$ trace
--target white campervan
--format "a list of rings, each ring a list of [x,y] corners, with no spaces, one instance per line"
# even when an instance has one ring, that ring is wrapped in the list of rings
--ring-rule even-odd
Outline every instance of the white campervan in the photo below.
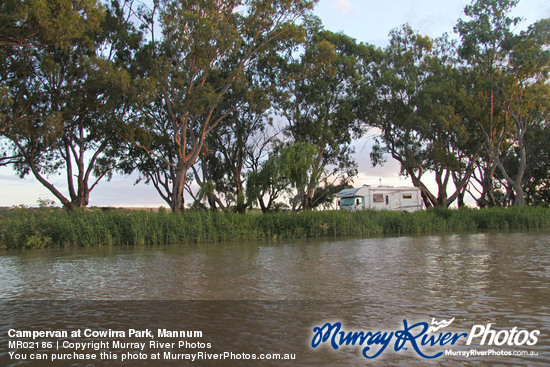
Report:
[[[353,211],[370,209],[389,210],[403,211],[412,212],[423,209],[423,203],[419,188],[414,187],[402,187],[384,186],[372,187],[367,184],[360,188],[344,189],[337,194],[338,204],[341,209]]]

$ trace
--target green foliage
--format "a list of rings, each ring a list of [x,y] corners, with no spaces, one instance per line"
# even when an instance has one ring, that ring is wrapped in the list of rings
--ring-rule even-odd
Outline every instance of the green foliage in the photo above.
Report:
[[[526,175],[527,176],[526,189],[526,200],[527,204],[550,205],[550,124],[535,126],[528,132],[526,139],[528,146],[527,155],[529,158]]]
[[[526,134],[542,122],[547,120],[550,88],[548,84],[550,32],[548,19],[544,19],[530,26],[527,31],[516,34],[512,31],[521,19],[509,17],[512,10],[519,0],[476,0],[465,8],[465,13],[469,19],[459,20],[455,30],[460,34],[462,42],[459,50],[459,54],[471,74],[471,80],[467,87],[471,98],[468,118],[475,122],[484,141],[484,148],[489,156],[486,160],[497,166],[504,181],[509,188],[507,194],[515,205],[525,205],[524,192],[525,176],[528,165]],[[511,165],[504,164],[514,159],[515,163]],[[492,182],[492,176],[484,182]]]
[[[3,153],[4,159],[8,158],[21,177],[31,174],[42,184],[67,208],[84,207],[88,204],[90,193],[100,180],[110,177],[121,156],[121,125],[129,110],[129,99],[132,94],[126,61],[139,42],[141,36],[125,16],[115,0],[110,7],[106,7],[96,0],[31,0],[2,4],[5,11],[0,18],[0,57],[3,61],[0,79],[0,132],[9,154]],[[66,190],[52,184],[50,176],[58,173],[65,175]],[[14,35],[3,33],[14,31]]]
[[[37,201],[38,206],[41,208],[53,207],[55,205],[55,201],[50,199],[39,198]]]
[[[449,206],[464,190],[469,180],[480,152],[480,141],[475,133],[474,125],[464,117],[464,100],[466,96],[463,86],[464,81],[456,63],[456,46],[446,36],[433,40],[415,32],[406,25],[391,32],[390,44],[384,51],[384,57],[380,65],[380,75],[376,82],[379,97],[373,123],[383,131],[370,155],[375,165],[384,163],[387,152],[400,163],[402,174],[410,177],[414,185],[421,189],[426,207],[437,206]],[[437,192],[433,192],[427,187],[423,175],[431,171],[436,178]],[[452,187],[454,183],[455,189],[449,193]]]
[[[270,211],[276,199],[286,191],[288,182],[284,175],[280,160],[275,153],[271,153],[266,161],[262,165],[260,169],[256,171],[250,171],[247,175],[246,195],[250,206],[253,207],[256,202],[259,203],[263,213]],[[263,201],[265,196],[268,196],[267,203]]]
[[[24,209],[18,208],[0,211],[0,248],[38,248],[60,246],[158,245],[251,240],[270,240],[317,237],[400,235],[411,235],[462,231],[523,229],[550,227],[550,209],[539,207],[513,207],[476,210],[465,208],[458,210],[439,208],[411,213],[390,211],[326,211],[280,212],[261,215],[255,214],[240,214],[228,212],[193,211],[177,214],[166,212],[118,210],[68,211],[58,208]]]
[[[271,153],[258,172],[251,172],[248,177],[247,188],[247,195],[252,205],[258,199],[263,212],[269,211],[274,200],[284,193],[290,194],[297,191],[300,192],[309,182],[318,180],[315,175],[321,174],[315,167],[315,162],[318,155],[319,148],[315,145],[311,143],[294,143],[294,144],[282,147]],[[267,205],[264,204],[263,199],[264,195],[269,195],[269,201]],[[298,199],[303,198],[300,195]],[[295,208],[296,204],[292,206]]]
[[[323,208],[328,209],[332,206],[335,201],[336,196],[341,190],[346,189],[352,188],[351,184],[343,183],[337,185],[324,183],[326,184],[321,187],[317,187],[314,192],[312,200],[312,208]]]
[[[68,0],[4,0],[0,5],[0,165],[12,165],[21,177],[32,174],[67,208],[82,208],[88,204],[90,192],[116,170],[139,173],[175,211],[184,210],[184,190],[191,192],[190,180],[201,186],[192,208],[231,209],[244,214],[246,207],[258,201],[263,212],[284,209],[278,197],[290,195],[292,210],[307,210],[328,202],[339,184],[346,184],[357,172],[351,141],[372,126],[382,130],[370,156],[375,164],[382,164],[390,154],[421,191],[426,205],[446,207],[457,200],[462,207],[466,193],[476,196],[479,206],[550,203],[548,133],[550,54],[550,19],[542,19],[520,32],[513,31],[520,20],[509,15],[519,0],[473,0],[455,27],[460,43],[447,36],[434,39],[420,35],[406,25],[391,32],[388,46],[384,50],[360,43],[344,34],[327,31],[310,12],[317,0],[150,0],[132,10],[133,1]],[[377,217],[386,229],[417,228],[419,213],[403,222],[389,213]],[[46,246],[53,237],[35,232],[28,234],[28,246]],[[266,131],[270,128],[284,130],[284,139],[276,144]],[[434,176],[438,192],[431,192],[425,178]],[[60,173],[66,186],[54,185],[50,177]]]
[[[141,178],[153,184],[160,195],[174,211],[184,210],[184,189],[188,179],[188,172],[200,157],[208,154],[208,139],[221,125],[224,120],[255,104],[255,93],[260,91],[247,74],[248,69],[265,56],[293,53],[297,39],[303,38],[299,22],[311,9],[315,1],[299,0],[277,0],[273,1],[257,0],[231,1],[199,0],[180,1],[167,0],[154,3],[154,9],[141,15],[149,20],[145,25],[151,32],[149,44],[145,45],[136,59],[136,79],[145,86],[141,102],[135,108],[139,116],[135,119],[132,140],[134,147],[130,152],[126,171],[139,170]],[[154,32],[158,25],[154,23],[157,7],[159,11],[161,38],[153,38]],[[208,173],[207,161],[203,159],[203,172]],[[242,187],[237,187],[237,196],[242,193]],[[203,181],[209,181],[210,177],[203,177]]]
[[[277,111],[289,121],[285,133],[289,139],[288,145],[308,143],[316,146],[316,154],[309,165],[310,177],[300,182],[296,181],[296,198],[292,205],[294,209],[310,210],[313,206],[313,198],[315,189],[324,182],[331,181],[347,182],[357,174],[357,165],[352,157],[353,149],[351,142],[354,137],[358,136],[364,127],[362,117],[368,108],[367,104],[374,96],[361,87],[371,82],[375,55],[374,47],[360,43],[348,36],[324,30],[317,19],[310,19],[307,25],[308,39],[305,43],[303,55],[296,60],[288,61],[283,72],[289,74],[299,72],[304,77],[293,79],[284,86],[283,94],[277,104]]]

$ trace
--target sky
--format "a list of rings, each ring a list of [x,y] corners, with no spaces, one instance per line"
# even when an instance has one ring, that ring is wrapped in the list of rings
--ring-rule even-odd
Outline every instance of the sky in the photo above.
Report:
[[[463,7],[471,2],[463,0],[320,0],[314,11],[321,19],[326,29],[336,32],[343,32],[359,41],[383,47],[387,44],[389,31],[406,23],[418,32],[435,38],[446,32],[452,35],[454,26],[459,18],[463,17]],[[137,176],[114,176],[110,182],[102,181],[91,193],[90,206],[158,207],[165,204],[153,187],[142,183],[134,185]],[[31,176],[22,180],[9,168],[0,168],[0,206],[15,206],[19,205],[36,206],[38,199],[55,199],[55,197]],[[385,185],[410,185],[409,180],[399,176],[399,165],[390,159],[383,167],[371,167],[369,156],[372,141],[367,138],[355,142],[355,157],[359,165],[359,176],[354,182],[355,187],[364,184],[377,185],[381,183]],[[521,0],[511,15],[522,17],[526,20],[518,26],[518,31],[538,20],[550,17],[550,0]],[[61,176],[53,177],[53,182],[62,186],[64,182]]]
[[[394,28],[406,23],[410,24],[412,28],[423,34],[433,37],[439,36],[446,32],[451,34],[458,19],[463,17],[463,8],[471,2],[467,0],[392,0],[388,1],[370,0],[321,0],[317,6],[315,12],[322,20],[326,28],[333,31],[340,31],[360,41],[380,46],[386,46],[389,32]],[[539,19],[550,17],[550,2],[546,0],[521,0],[511,15],[526,18],[523,28]],[[522,25],[517,26],[522,30]]]

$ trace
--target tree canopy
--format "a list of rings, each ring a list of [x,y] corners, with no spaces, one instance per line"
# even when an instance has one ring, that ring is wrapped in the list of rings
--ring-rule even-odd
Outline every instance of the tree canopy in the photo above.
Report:
[[[235,1],[195,0],[191,1],[164,1],[159,6],[159,17],[162,34],[158,41],[151,35],[151,42],[142,50],[139,78],[144,82],[144,101],[138,108],[141,113],[140,118],[136,118],[133,158],[137,163],[133,168],[137,169],[147,181],[153,184],[161,196],[174,211],[184,210],[184,191],[189,171],[204,150],[207,139],[220,125],[223,120],[243,109],[247,104],[247,93],[242,94],[230,104],[224,102],[237,95],[237,91],[255,87],[246,76],[246,71],[261,58],[272,53],[288,53],[294,50],[293,44],[303,35],[298,23],[314,5],[312,1],[273,1],[257,0]],[[150,22],[154,22],[155,7],[147,18]],[[149,28],[153,33],[155,26],[151,24]]]
[[[390,32],[388,46],[381,48],[359,42],[345,34],[328,31],[311,12],[317,0],[157,0],[138,4],[128,0],[4,0],[0,6],[0,166],[12,166],[20,177],[33,176],[68,209],[87,207],[94,187],[115,173],[138,173],[138,180],[151,184],[174,213],[189,207],[243,212],[257,204],[263,212],[287,207],[293,210],[308,210],[329,205],[336,191],[353,183],[358,171],[353,144],[368,131],[375,132],[375,143],[370,154],[373,165],[382,165],[390,158],[399,162],[401,173],[420,189],[426,207],[465,205],[469,195],[479,206],[549,204],[548,176],[550,19],[541,19],[517,32],[521,19],[510,16],[519,0],[472,0],[454,28],[456,36],[426,37],[405,24]]]
[[[130,108],[131,91],[125,56],[138,46],[140,37],[116,2],[110,8],[91,0],[56,0],[52,1],[39,1],[7,2],[2,17],[2,37],[3,71],[2,76],[1,131],[3,139],[3,159],[12,164],[21,177],[31,174],[68,208],[85,207],[88,203],[90,193],[104,177],[108,177],[116,167],[122,155],[120,136],[121,125]],[[64,190],[52,182],[57,172],[65,175],[66,184]]]

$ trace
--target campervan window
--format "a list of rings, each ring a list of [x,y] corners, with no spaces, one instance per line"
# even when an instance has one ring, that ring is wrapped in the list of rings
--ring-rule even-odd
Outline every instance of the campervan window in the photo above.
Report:
[[[373,194],[373,202],[383,202],[384,200],[384,195],[382,194],[375,194],[377,193]]]
[[[407,193],[402,195],[403,199],[412,199],[412,195],[413,194]]]
[[[352,197],[345,197],[340,200],[340,206],[349,206],[354,204],[354,198]]]

